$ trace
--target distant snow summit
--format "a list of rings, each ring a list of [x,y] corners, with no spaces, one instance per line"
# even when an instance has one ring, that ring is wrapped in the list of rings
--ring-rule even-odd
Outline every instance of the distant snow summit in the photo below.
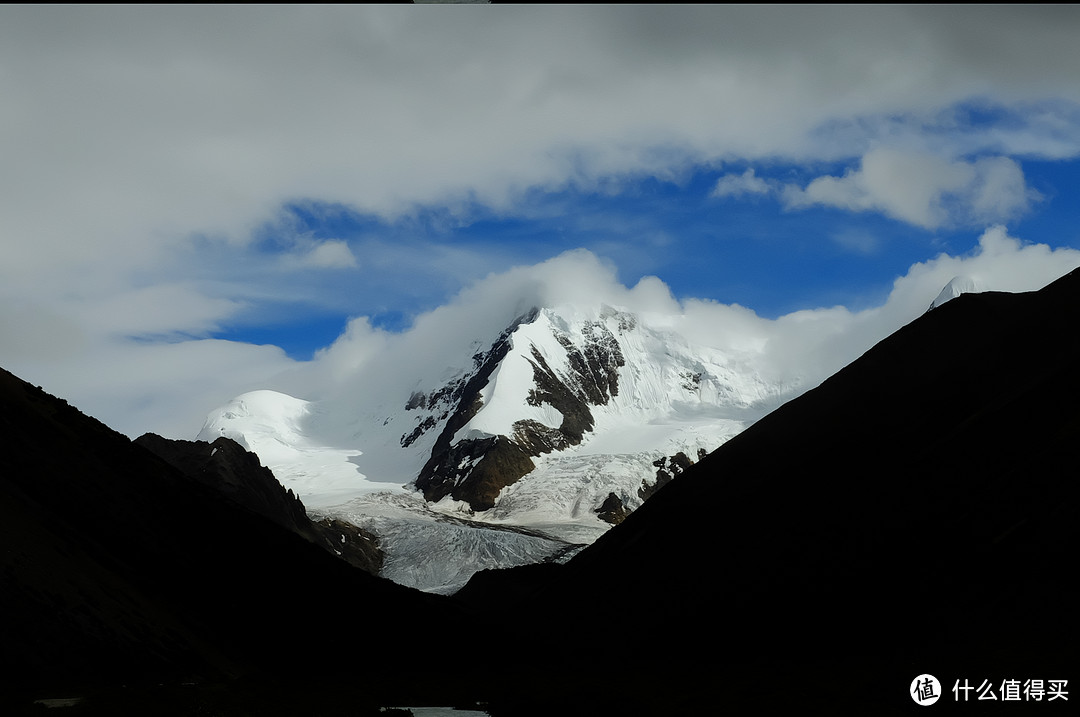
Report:
[[[696,344],[683,337],[672,317],[645,316],[602,304],[591,307],[536,307],[520,315],[495,336],[471,342],[480,349],[468,355],[440,357],[452,364],[437,382],[415,381],[378,405],[358,405],[339,399],[310,402],[270,390],[241,395],[210,414],[197,438],[203,441],[228,436],[257,453],[283,484],[295,491],[312,512],[355,521],[379,535],[402,535],[400,520],[471,526],[484,528],[494,542],[508,542],[510,528],[531,531],[552,542],[543,550],[511,550],[498,564],[536,561],[538,552],[557,553],[567,545],[589,543],[635,508],[665,480],[733,436],[793,393],[799,387],[768,382],[756,371],[753,356]],[[447,589],[443,584],[418,584],[426,589]],[[438,553],[437,535],[428,547]],[[454,572],[456,584],[468,578]],[[367,381],[362,372],[353,382]]]

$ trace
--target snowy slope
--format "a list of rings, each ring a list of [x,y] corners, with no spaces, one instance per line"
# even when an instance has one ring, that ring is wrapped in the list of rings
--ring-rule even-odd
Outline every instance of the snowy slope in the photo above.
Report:
[[[961,275],[952,278],[930,305],[929,310],[936,308],[964,293],[979,293],[987,290],[983,287],[981,282],[970,276]]]
[[[798,385],[772,385],[755,372],[753,357],[691,343],[679,334],[677,321],[668,316],[640,316],[605,305],[590,307],[561,306],[527,311],[499,331],[458,343],[469,348],[460,356],[439,356],[443,369],[402,385],[352,386],[333,396],[312,402],[272,391],[245,393],[210,414],[198,437],[201,441],[228,435],[255,452],[283,484],[297,492],[312,513],[343,518],[379,534],[387,554],[384,576],[424,589],[445,591],[464,583],[475,570],[555,559],[573,546],[590,543],[611,526],[597,515],[612,495],[627,511],[635,509],[658,478],[657,462],[680,453],[692,460],[715,448],[793,393]],[[506,467],[499,450],[514,457],[511,470],[495,471]],[[362,372],[350,380],[360,384],[367,380]]]
[[[196,439],[211,442],[222,436],[231,438],[258,455],[262,463],[273,470],[279,481],[296,493],[309,509],[318,509],[339,503],[359,495],[385,489],[386,485],[367,480],[353,462],[361,451],[337,449],[317,443],[306,433],[305,424],[311,413],[311,403],[275,391],[261,390],[241,395],[210,414]]]
[[[740,362],[739,358],[707,347],[692,346],[675,331],[649,328],[631,314],[604,307],[592,315],[570,307],[540,310],[533,322],[521,325],[511,336],[512,347],[483,391],[484,407],[455,436],[459,439],[471,435],[510,435],[515,422],[529,418],[556,429],[564,417],[549,404],[528,405],[528,391],[535,389],[533,351],[538,352],[553,371],[560,376],[573,376],[571,347],[587,347],[596,340],[598,326],[616,342],[625,363],[618,372],[618,391],[592,413],[598,421],[586,444],[603,435],[607,441],[601,452],[623,452],[640,447],[638,435],[620,439],[613,429],[679,421],[705,413],[715,417],[745,417],[748,408],[775,400],[780,390],[758,379],[748,360]]]

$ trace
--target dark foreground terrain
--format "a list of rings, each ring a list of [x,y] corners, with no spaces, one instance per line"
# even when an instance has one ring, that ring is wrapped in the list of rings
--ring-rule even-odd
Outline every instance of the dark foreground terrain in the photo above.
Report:
[[[1077,682],[1076,557],[1080,452],[1080,272],[1074,272],[1036,293],[963,295],[906,326],[813,391],[785,405],[682,474],[570,563],[481,573],[453,599],[424,595],[383,581],[336,558],[314,542],[273,522],[10,374],[0,375],[0,581],[0,679],[9,709],[27,710],[32,699],[64,692],[91,695],[69,713],[210,714],[360,714],[381,704],[489,702],[492,715],[828,713],[901,714],[923,710],[907,694],[915,675],[934,673],[946,692],[932,710],[1045,714],[1066,712],[1076,699],[1035,702],[954,702],[953,683],[1035,679]]]

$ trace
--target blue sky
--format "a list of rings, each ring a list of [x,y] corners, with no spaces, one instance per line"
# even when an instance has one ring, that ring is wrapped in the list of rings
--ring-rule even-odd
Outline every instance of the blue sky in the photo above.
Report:
[[[570,249],[585,248],[615,264],[619,280],[630,286],[649,274],[661,278],[677,298],[705,298],[747,306],[763,317],[775,318],[797,310],[842,305],[855,310],[883,303],[896,279],[915,263],[942,253],[960,255],[974,250],[985,227],[971,222],[931,229],[901,221],[875,211],[857,213],[830,207],[789,208],[776,196],[716,197],[713,191],[721,177],[753,170],[758,179],[810,182],[801,166],[755,166],[743,162],[728,169],[697,167],[676,181],[646,176],[624,179],[616,191],[533,191],[515,214],[505,215],[475,205],[463,216],[452,217],[438,208],[424,207],[393,223],[342,205],[295,203],[282,208],[290,218],[287,229],[269,225],[257,232],[258,249],[272,256],[289,243],[285,237],[300,233],[316,241],[343,241],[357,257],[374,242],[422,255],[433,246],[449,246],[497,258],[472,270],[447,275],[434,268],[410,281],[408,268],[385,277],[357,263],[328,278],[326,272],[312,272],[307,280],[325,290],[329,279],[342,299],[332,306],[282,305],[272,317],[260,311],[213,334],[223,339],[280,345],[294,359],[305,360],[337,338],[350,316],[368,315],[374,325],[392,331],[407,330],[416,315],[436,308],[467,283],[481,279],[487,271],[543,261]],[[1080,202],[1069,196],[1069,187],[1080,186],[1080,162],[1055,160],[1023,162],[1024,178],[1038,195],[1028,211],[1008,223],[1014,233],[1056,247],[1080,248]],[[840,176],[857,165],[832,162],[816,171]]]
[[[441,306],[522,301],[509,276],[553,300],[612,301],[652,275],[687,314],[703,303],[749,307],[760,333],[820,375],[914,316],[955,272],[975,272],[989,289],[1034,289],[1080,263],[1080,44],[1080,10],[1071,6],[686,6],[68,7],[2,6],[0,27],[0,364],[127,432],[191,436],[207,412],[247,389],[284,385],[303,374],[299,389],[326,390],[329,375],[356,370],[389,335],[403,335]],[[801,315],[827,322],[848,353],[827,352],[792,329]]]

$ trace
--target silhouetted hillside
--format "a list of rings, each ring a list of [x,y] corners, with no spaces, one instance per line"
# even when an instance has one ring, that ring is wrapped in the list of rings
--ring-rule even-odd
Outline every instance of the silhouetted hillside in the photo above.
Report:
[[[227,681],[235,677],[300,680],[316,676],[348,675],[351,687],[375,689],[383,678],[374,676],[413,654],[427,635],[408,615],[453,610],[445,600],[410,590],[358,570],[262,516],[237,505],[67,404],[5,372],[0,373],[0,546],[0,619],[3,625],[0,664],[4,693],[168,681]]]
[[[1080,421],[1080,272],[1074,272],[1039,292],[1016,295],[994,293],[962,295],[905,327],[811,392],[783,406],[688,470],[561,570],[482,574],[457,597],[478,606],[511,593],[524,613],[559,604],[564,610],[536,631],[552,654],[560,652],[569,613],[603,614],[578,630],[594,637],[598,663],[611,675],[639,674],[644,687],[614,703],[629,706],[667,672],[666,694],[706,704],[710,696],[742,713],[779,705],[797,709],[814,703],[841,712],[920,709],[904,692],[919,673],[936,674],[950,691],[955,679],[1075,679],[1078,593],[1070,566],[1076,565]],[[582,685],[574,694],[599,706],[613,702]],[[716,678],[694,681],[678,664]],[[527,704],[538,713],[551,706],[535,699]]]
[[[300,714],[312,704],[288,702],[293,681],[326,696],[344,689],[356,700],[374,695],[488,698],[492,715],[794,713],[820,707],[834,714],[895,714],[921,710],[905,693],[913,677],[926,671],[940,678],[947,694],[935,710],[950,711],[952,680],[1075,679],[1078,593],[1072,576],[1077,542],[1080,424],[1080,272],[1074,272],[1037,293],[960,295],[896,333],[819,387],[781,408],[670,481],[640,508],[569,563],[479,574],[453,601],[417,593],[367,575],[185,474],[76,410],[5,373],[0,376],[0,497],[2,673],[10,686],[101,685],[118,681],[191,680],[272,701],[280,714]],[[1068,709],[1069,701],[1038,704],[1039,715]]]
[[[374,535],[342,520],[326,518],[314,522],[309,519],[302,501],[290,490],[281,485],[270,470],[262,465],[257,455],[247,450],[230,438],[220,437],[213,442],[166,439],[155,434],[145,434],[134,440],[135,444],[151,451],[190,478],[219,492],[235,504],[259,514],[372,575],[378,575],[384,559]]]

